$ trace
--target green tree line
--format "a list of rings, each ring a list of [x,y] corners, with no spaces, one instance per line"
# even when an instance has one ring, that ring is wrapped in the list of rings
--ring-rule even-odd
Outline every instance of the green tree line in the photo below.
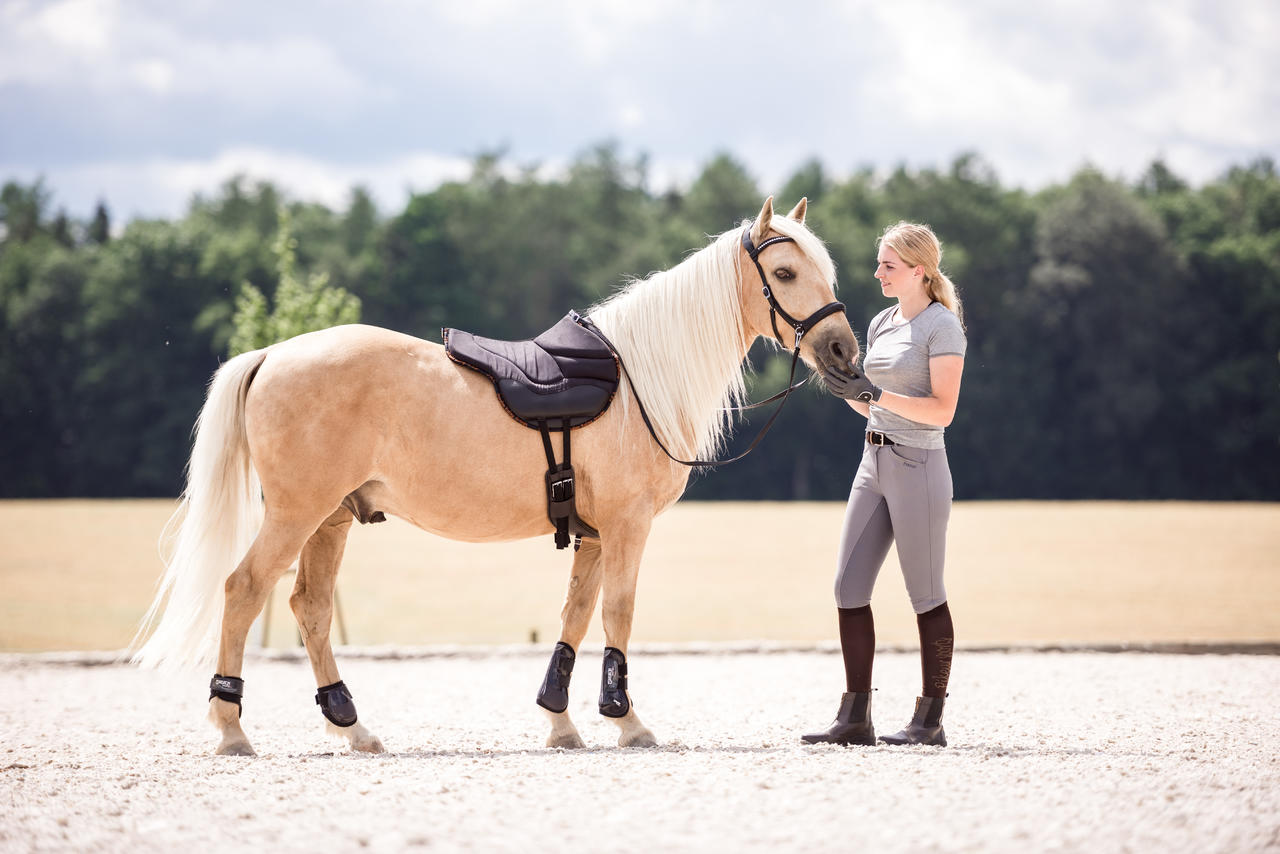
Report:
[[[608,143],[584,153],[562,175],[550,178],[496,154],[476,157],[470,177],[410,197],[403,210],[383,214],[359,187],[342,210],[285,198],[273,184],[234,179],[210,197],[195,196],[181,220],[135,220],[113,229],[106,202],[84,223],[54,211],[44,183],[7,182],[0,202],[0,496],[171,496],[180,489],[194,419],[211,372],[229,353],[291,332],[288,306],[301,305],[335,323],[354,318],[438,341],[440,326],[458,326],[494,337],[529,338],[573,308],[583,309],[636,276],[667,267],[756,211],[771,192],[784,210],[804,195],[810,199],[809,223],[831,249],[850,320],[862,341],[868,321],[886,304],[872,276],[878,233],[899,218],[930,223],[945,244],[945,266],[964,298],[970,343],[959,409],[947,438],[958,498],[1280,499],[1280,180],[1270,159],[1238,167],[1207,184],[1193,187],[1158,161],[1131,184],[1084,168],[1066,182],[1033,192],[1003,186],[981,157],[962,155],[945,169],[865,171],[834,179],[819,161],[805,163],[780,187],[763,187],[728,153],[711,160],[686,190],[652,191],[645,157],[627,158]],[[748,459],[696,478],[688,494],[696,498],[841,499],[861,455],[863,422],[840,401],[808,387],[795,394],[767,441]],[[752,353],[757,398],[781,387],[788,361],[763,342]],[[750,438],[768,411],[742,423],[738,446]]]

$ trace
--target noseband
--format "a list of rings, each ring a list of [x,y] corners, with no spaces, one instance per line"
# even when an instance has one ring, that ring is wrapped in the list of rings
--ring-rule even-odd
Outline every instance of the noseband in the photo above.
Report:
[[[787,346],[781,337],[777,323],[778,315],[794,330],[794,348],[798,352],[802,337],[819,322],[834,313],[845,313],[846,306],[838,301],[827,304],[813,313],[803,320],[797,320],[782,308],[768,283],[763,269],[758,259],[759,255],[765,248],[778,243],[795,242],[793,238],[784,236],[777,236],[764,240],[757,248],[751,238],[751,225],[742,232],[741,244],[755,265],[762,283],[762,292],[769,304],[771,324],[775,338],[784,348]]]

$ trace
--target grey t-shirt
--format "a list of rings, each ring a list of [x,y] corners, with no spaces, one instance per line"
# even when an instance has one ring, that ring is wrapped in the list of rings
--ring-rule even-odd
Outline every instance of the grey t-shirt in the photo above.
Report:
[[[934,302],[905,324],[895,325],[896,305],[884,310],[873,319],[869,326],[863,368],[868,379],[885,390],[909,397],[925,397],[932,394],[929,358],[938,356],[966,354],[967,340],[959,319],[941,303]],[[896,443],[922,449],[940,449],[944,447],[944,428],[911,421],[872,403],[867,429],[883,433]]]

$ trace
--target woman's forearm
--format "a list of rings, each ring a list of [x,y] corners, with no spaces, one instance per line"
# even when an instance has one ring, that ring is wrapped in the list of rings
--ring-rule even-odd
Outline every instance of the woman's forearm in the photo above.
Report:
[[[916,422],[944,428],[950,425],[954,417],[955,403],[945,401],[936,396],[920,397],[909,397],[884,390],[876,405],[893,413]]]

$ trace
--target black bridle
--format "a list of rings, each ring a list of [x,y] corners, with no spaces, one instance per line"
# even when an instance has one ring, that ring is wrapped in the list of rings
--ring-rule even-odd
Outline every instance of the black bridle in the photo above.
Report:
[[[795,336],[794,347],[797,354],[803,336],[819,322],[832,314],[845,312],[846,307],[838,301],[830,303],[819,309],[803,320],[797,320],[782,308],[768,283],[763,269],[758,257],[765,248],[778,243],[795,242],[793,238],[785,236],[777,236],[764,240],[757,248],[751,239],[751,228],[749,225],[742,233],[741,244],[755,265],[762,283],[762,292],[770,306],[770,318],[774,336],[781,346],[787,346],[780,335],[776,317],[781,316],[784,321],[792,327]]]
[[[769,430],[781,412],[790,393],[805,383],[807,378],[795,383],[795,376],[802,338],[820,321],[835,313],[845,313],[846,307],[838,301],[827,304],[802,320],[797,320],[782,308],[770,287],[758,257],[764,249],[777,243],[795,242],[792,237],[778,236],[766,239],[757,247],[750,238],[751,226],[747,226],[742,235],[741,244],[755,265],[762,283],[762,292],[770,306],[771,323],[775,337],[783,348],[787,346],[780,335],[776,320],[777,315],[792,327],[794,334],[793,353],[789,378],[785,389],[760,402],[736,408],[733,411],[743,411],[760,407],[781,399],[771,416],[745,451],[729,459],[713,461],[682,460],[671,454],[656,434],[642,402],[617,349],[587,317],[577,316],[578,322],[592,329],[614,352],[631,388],[643,420],[651,435],[662,451],[674,462],[691,467],[712,467],[737,461],[751,453]]]

